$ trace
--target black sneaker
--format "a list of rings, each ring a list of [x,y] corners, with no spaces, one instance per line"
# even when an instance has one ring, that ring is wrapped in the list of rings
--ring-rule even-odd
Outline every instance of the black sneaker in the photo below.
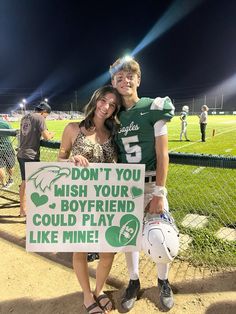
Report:
[[[135,280],[130,280],[129,283],[128,287],[127,287],[124,295],[121,301],[121,305],[124,310],[128,312],[129,311],[133,308],[135,301],[137,300],[138,294],[140,290],[140,283],[139,279]]]
[[[89,262],[93,262],[94,260],[99,259],[99,254],[97,253],[88,253],[87,257],[87,261]]]
[[[3,187],[4,189],[8,189],[13,183],[13,179],[12,178],[8,180],[4,186],[3,184]]]
[[[8,184],[7,183],[2,185],[2,189],[8,189]]]
[[[160,300],[162,307],[166,310],[170,310],[174,305],[173,293],[169,283],[168,280],[162,280],[158,279],[158,285],[160,292]]]
[[[7,182],[7,187],[9,188],[13,183],[13,179],[11,177]]]

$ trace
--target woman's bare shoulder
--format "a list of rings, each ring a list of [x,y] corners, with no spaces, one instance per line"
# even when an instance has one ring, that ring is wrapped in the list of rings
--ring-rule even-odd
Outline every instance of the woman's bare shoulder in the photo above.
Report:
[[[66,128],[69,130],[78,132],[80,127],[79,122],[71,122],[67,124]]]

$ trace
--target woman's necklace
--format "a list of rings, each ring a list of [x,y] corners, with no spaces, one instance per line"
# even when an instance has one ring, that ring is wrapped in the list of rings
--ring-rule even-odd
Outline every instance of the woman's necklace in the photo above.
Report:
[[[98,128],[97,130],[96,126],[94,126],[90,128],[90,131],[94,133],[94,138],[95,142],[101,145],[107,141],[109,137],[109,135],[106,129],[102,130],[101,129],[98,133]]]
[[[101,144],[101,139],[99,135],[97,134],[99,133],[95,133],[95,141],[99,144]]]
[[[95,139],[97,143],[102,144],[108,140],[108,136],[106,132],[99,132],[101,133],[95,132]]]

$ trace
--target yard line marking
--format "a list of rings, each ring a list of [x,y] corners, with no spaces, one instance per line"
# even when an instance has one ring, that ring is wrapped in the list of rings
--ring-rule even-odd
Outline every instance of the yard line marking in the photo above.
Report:
[[[229,152],[233,150],[231,149],[226,149],[225,152]]]
[[[200,172],[207,167],[199,167],[192,172],[194,174],[196,174]]]

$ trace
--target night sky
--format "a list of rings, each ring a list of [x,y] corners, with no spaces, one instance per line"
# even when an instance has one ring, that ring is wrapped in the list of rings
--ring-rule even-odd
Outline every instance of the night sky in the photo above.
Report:
[[[126,53],[132,53],[152,29],[153,41],[139,50],[135,57],[140,63],[142,70],[142,82],[139,92],[140,96],[169,96],[176,99],[190,98],[212,93],[224,93],[226,98],[236,99],[236,30],[236,0],[203,0],[169,1],[165,0],[123,1],[93,1],[51,0],[0,0],[0,112],[12,109],[13,103],[19,101],[25,96],[30,103],[47,96],[54,109],[63,108],[61,104],[75,102],[83,106],[93,90],[107,82],[107,75],[104,80],[99,80],[113,62]]]

